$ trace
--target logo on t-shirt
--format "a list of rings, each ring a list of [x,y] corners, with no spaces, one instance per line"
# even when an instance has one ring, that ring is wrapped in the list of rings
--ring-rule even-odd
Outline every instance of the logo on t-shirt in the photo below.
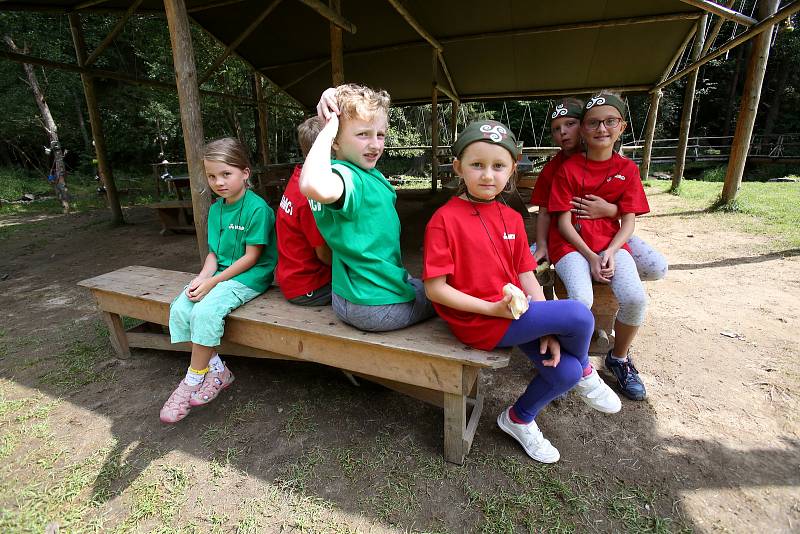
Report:
[[[514,233],[508,233],[504,232],[503,237],[504,240],[515,240],[516,234]]]
[[[280,204],[280,208],[284,210],[289,216],[293,215],[293,206],[291,201],[284,196],[282,196]]]
[[[625,181],[626,179],[625,175],[617,174],[613,176],[609,176],[606,180],[608,182],[615,178],[621,180],[621,181]]]
[[[322,210],[322,204],[318,202],[311,199],[308,199],[308,201],[310,208],[313,212],[321,212]]]
[[[245,227],[240,225],[238,225],[231,223],[228,227],[229,230],[235,230],[244,231],[245,229]]]

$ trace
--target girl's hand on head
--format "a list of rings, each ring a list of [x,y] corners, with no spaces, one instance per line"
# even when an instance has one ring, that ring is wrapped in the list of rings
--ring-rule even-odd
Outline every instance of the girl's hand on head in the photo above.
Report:
[[[190,300],[194,302],[198,302],[212,290],[216,286],[216,282],[209,278],[201,281],[194,290],[188,292],[188,296]]]
[[[550,352],[551,358],[543,361],[542,364],[546,366],[556,367],[560,361],[560,344],[557,338],[550,335],[540,337],[540,354],[544,355]]]
[[[339,126],[339,117],[333,113],[327,120],[325,125],[319,133],[325,135],[328,139],[334,140],[337,134]]]
[[[513,320],[514,318],[509,307],[512,297],[512,295],[508,294],[502,299],[493,303],[491,303],[490,308],[488,315],[496,317],[511,319]]]
[[[335,95],[335,88],[327,88],[322,94],[316,108],[319,117],[327,120],[331,118],[331,116],[336,116],[340,114],[340,112]]]
[[[571,203],[573,207],[571,211],[579,219],[615,218],[618,213],[617,205],[609,203],[599,196],[592,194],[588,194],[583,197],[576,196],[572,198]]]
[[[595,281],[606,283],[610,283],[610,279],[603,273],[602,260],[600,256],[594,253],[589,259],[590,269],[592,277]]]

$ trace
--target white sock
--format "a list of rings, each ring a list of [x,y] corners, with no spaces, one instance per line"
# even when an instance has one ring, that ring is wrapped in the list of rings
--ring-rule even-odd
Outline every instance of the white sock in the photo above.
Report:
[[[195,373],[191,366],[190,366],[187,371],[184,381],[187,385],[191,386],[195,386],[203,382],[205,377],[205,373],[201,374]]]
[[[209,362],[210,371],[220,373],[224,371],[225,367],[224,363],[217,353],[214,353],[213,357]]]
[[[628,360],[627,355],[619,357],[615,355],[612,354],[611,357],[614,360],[621,363],[625,362]]]

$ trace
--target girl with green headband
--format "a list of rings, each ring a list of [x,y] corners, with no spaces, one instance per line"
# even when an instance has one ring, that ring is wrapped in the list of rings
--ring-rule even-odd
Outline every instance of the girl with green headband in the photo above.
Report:
[[[637,167],[632,161],[615,152],[614,146],[627,126],[623,118],[626,110],[624,102],[613,93],[600,93],[586,102],[580,130],[586,152],[576,153],[562,164],[554,179],[547,209],[557,222],[558,232],[550,232],[548,247],[549,256],[566,288],[570,298],[583,302],[590,309],[593,303],[592,280],[610,284],[620,306],[615,323],[615,347],[608,352],[605,362],[607,368],[613,372],[624,395],[633,400],[643,400],[646,396],[646,390],[628,352],[639,327],[644,321],[647,297],[638,274],[628,241],[633,234],[636,216],[650,212]],[[575,199],[596,198],[618,206],[619,215],[587,219],[580,208],[574,208]]]
[[[470,123],[451,148],[455,157],[453,168],[463,182],[459,193],[434,213],[425,230],[423,279],[426,293],[438,312],[461,342],[478,349],[518,346],[531,359],[538,372],[519,399],[498,416],[498,426],[520,443],[530,457],[544,463],[556,462],[560,456],[558,451],[542,434],[535,420],[542,409],[554,399],[574,387],[588,405],[604,413],[615,413],[621,409],[620,399],[602,380],[589,362],[588,351],[594,327],[593,314],[581,303],[573,300],[547,301],[533,273],[537,264],[531,255],[522,217],[498,199],[513,177],[520,152],[512,131],[502,123],[484,120]]]

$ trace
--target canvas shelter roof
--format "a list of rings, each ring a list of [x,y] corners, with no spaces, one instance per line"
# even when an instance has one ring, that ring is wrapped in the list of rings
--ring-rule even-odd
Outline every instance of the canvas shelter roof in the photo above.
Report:
[[[553,1],[495,0],[406,0],[403,6],[443,47],[442,55],[461,100],[510,97],[568,90],[577,93],[600,87],[653,87],[661,77],[702,11],[678,0],[587,0]],[[357,26],[354,34],[343,32],[345,79],[389,90],[395,104],[430,101],[432,90],[432,48],[387,0],[342,0],[342,16]],[[283,0],[234,52],[306,107],[314,106],[322,90],[331,84],[329,21],[298,0]],[[210,9],[199,9],[220,0],[185,0],[190,17],[224,45],[232,43],[272,0],[246,0]],[[30,0],[26,2],[2,1],[0,7],[68,10],[77,6],[79,0]],[[565,31],[541,31],[547,27],[631,18],[631,23],[602,28],[581,28]],[[107,0],[78,12],[123,11],[131,5],[132,0]],[[162,0],[144,0],[139,12],[163,12]],[[450,84],[440,68],[436,81],[446,88]],[[663,19],[632,23],[643,18]],[[197,65],[199,74],[208,66]]]

